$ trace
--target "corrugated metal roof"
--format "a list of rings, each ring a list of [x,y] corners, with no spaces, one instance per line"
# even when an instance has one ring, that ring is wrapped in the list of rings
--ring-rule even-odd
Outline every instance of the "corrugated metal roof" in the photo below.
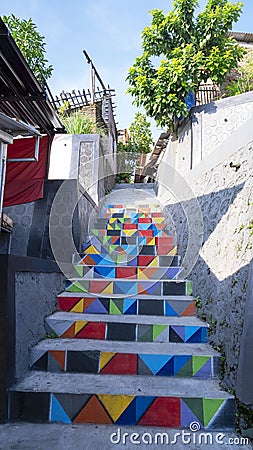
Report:
[[[21,120],[45,133],[51,133],[65,130],[55,110],[49,102],[45,88],[41,86],[39,82],[34,75],[12,37],[8,29],[0,17],[0,111],[12,118]]]
[[[232,31],[227,33],[227,36],[233,36],[238,42],[253,43],[253,33],[237,32]]]

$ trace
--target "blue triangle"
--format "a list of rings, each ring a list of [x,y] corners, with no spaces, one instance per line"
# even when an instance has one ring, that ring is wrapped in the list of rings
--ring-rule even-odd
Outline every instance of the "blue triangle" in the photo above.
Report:
[[[181,427],[188,428],[192,422],[196,422],[200,424],[201,425],[200,421],[199,420],[193,413],[190,409],[184,402],[185,401],[181,400]]]
[[[88,314],[90,313],[97,314],[101,313],[104,314],[108,314],[108,312],[104,306],[100,301],[99,299],[95,299],[93,303],[89,305],[90,306],[86,309],[85,309],[84,313]]]
[[[189,338],[193,336],[193,334],[194,334],[198,331],[200,327],[198,326],[186,326],[185,329],[185,341],[188,341]]]
[[[52,395],[51,402],[50,417],[50,421],[52,422],[56,422],[71,423],[71,421],[70,419],[61,405],[54,395],[53,393]]]
[[[165,315],[168,316],[173,316],[177,317],[179,316],[177,312],[172,308],[170,304],[166,301],[165,304]]]
[[[167,362],[156,375],[161,376],[174,376],[174,358],[171,358],[170,361]]]
[[[134,398],[132,402],[130,404],[124,411],[115,423],[115,424],[124,425],[136,425],[136,398]]]
[[[154,397],[137,396],[135,400],[136,400],[136,423],[138,423],[140,419],[144,414],[153,402],[157,397],[153,396]]]
[[[212,374],[211,357],[199,370],[194,376],[194,378],[202,378],[204,379],[208,378],[212,378]]]
[[[123,306],[123,314],[136,314],[137,312],[137,301],[134,297],[133,299],[124,299]]]
[[[188,362],[191,357],[191,355],[182,355],[178,356],[174,356],[174,375],[176,375],[183,366]]]
[[[180,325],[182,326],[180,326],[174,325],[176,326],[171,326],[171,328],[184,342],[185,340],[185,328],[187,327]]]
[[[165,364],[169,362],[172,357],[173,359],[173,355],[165,355],[157,354],[159,355],[149,354],[140,354],[139,356],[151,371],[155,374],[160,371]]]
[[[138,262],[137,257],[135,257],[129,261],[128,264],[130,266],[138,266]]]
[[[115,269],[112,267],[108,267],[100,266],[102,267],[97,266],[99,267],[94,267],[94,272],[103,277],[114,278],[115,278]]]

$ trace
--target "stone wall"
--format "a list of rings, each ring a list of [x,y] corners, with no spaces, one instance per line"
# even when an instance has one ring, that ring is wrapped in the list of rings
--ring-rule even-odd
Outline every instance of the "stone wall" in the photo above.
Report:
[[[15,373],[16,378],[20,377],[29,367],[29,349],[47,336],[47,331],[45,327],[45,317],[53,312],[56,307],[56,297],[63,288],[63,283],[64,277],[59,273],[15,272],[15,279],[16,305],[16,320],[17,326],[16,330]]]
[[[238,109],[239,98],[235,98],[234,132],[229,135],[224,142],[220,143],[220,132],[223,139],[225,131],[221,132],[219,126],[227,126],[227,122],[222,122],[220,114],[209,115],[208,127],[217,138],[208,141],[208,132],[201,122],[198,126],[206,140],[205,149],[208,143],[213,142],[206,154],[202,154],[201,160],[190,170],[190,155],[199,154],[199,144],[191,140],[188,135],[192,133],[190,121],[186,122],[184,130],[185,135],[180,132],[178,141],[171,140],[159,168],[157,180],[158,195],[164,206],[164,212],[173,223],[177,237],[178,251],[183,258],[184,273],[193,281],[193,293],[200,298],[202,305],[199,311],[200,316],[210,323],[210,340],[223,353],[223,366],[224,380],[229,388],[236,389],[237,375],[239,363],[240,380],[245,379],[241,369],[240,351],[247,355],[245,325],[250,329],[250,325],[245,316],[250,296],[248,291],[249,269],[253,254],[252,248],[253,234],[253,112],[248,101]],[[236,122],[240,109],[242,113],[241,121]],[[234,117],[230,98],[230,117]],[[206,110],[203,114],[207,114],[211,105],[206,105]],[[185,152],[185,159],[180,160]]]
[[[195,183],[194,190],[203,218],[203,238],[197,261],[188,277],[193,281],[193,294],[200,297],[203,305],[199,312],[210,324],[210,339],[226,356],[225,379],[230,388],[235,388],[237,370],[247,297],[249,266],[252,256],[253,179],[252,169],[253,165],[253,142],[244,147],[233,156],[233,164],[239,164],[235,167],[231,167],[231,157],[205,174]],[[185,213],[186,201],[179,203],[175,202],[165,206],[166,214],[170,215],[176,229],[179,254],[184,257],[189,238],[190,231]],[[190,261],[185,261],[186,266]]]

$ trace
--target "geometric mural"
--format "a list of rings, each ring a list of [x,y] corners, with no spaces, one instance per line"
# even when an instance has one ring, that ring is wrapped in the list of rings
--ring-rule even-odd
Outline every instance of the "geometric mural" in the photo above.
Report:
[[[82,388],[76,391],[74,386],[65,393],[62,387],[57,390],[52,383],[48,392],[36,392],[36,388],[29,390],[10,390],[10,420],[29,420],[73,424],[90,423],[97,424],[134,425],[181,428],[188,428],[191,422],[198,422],[201,428],[216,429],[233,426],[235,403],[233,397],[221,392],[212,396],[212,388],[219,376],[220,356],[205,345],[208,341],[208,325],[196,318],[196,305],[192,293],[191,281],[180,279],[181,268],[175,240],[157,204],[154,198],[151,202],[135,203],[128,207],[123,204],[104,205],[101,217],[96,217],[89,240],[82,247],[82,252],[73,256],[75,276],[66,282],[66,290],[57,297],[58,312],[46,318],[47,325],[61,340],[47,340],[44,346],[37,345],[31,351],[31,368],[41,374],[46,371],[55,373],[55,377],[66,380],[69,374],[81,381]],[[141,395],[142,379],[151,387],[166,382],[173,396],[166,396],[166,389],[163,395],[155,391],[155,395]],[[139,391],[133,386],[134,395],[125,395],[119,381],[120,376],[124,377],[124,382],[134,376],[139,382]],[[171,390],[171,386],[180,384],[188,386],[203,382],[205,395],[186,387],[182,393]],[[85,382],[91,375],[99,381],[89,393]],[[101,380],[106,384],[106,393],[102,393],[96,388]],[[114,394],[108,393],[108,386],[116,380]]]

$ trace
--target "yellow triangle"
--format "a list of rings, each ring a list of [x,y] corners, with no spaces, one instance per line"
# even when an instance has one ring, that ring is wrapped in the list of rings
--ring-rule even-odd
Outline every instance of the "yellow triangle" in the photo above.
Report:
[[[110,218],[109,221],[109,223],[113,223],[116,222],[117,218]]]
[[[157,223],[161,223],[164,222],[165,219],[163,217],[159,217],[157,218],[153,218],[153,221]]]
[[[103,369],[114,356],[117,353],[107,352],[101,352],[100,355],[100,372]]]
[[[168,254],[168,256],[173,256],[177,254],[177,247],[175,246]]]
[[[146,280],[149,278],[144,274],[143,269],[138,268],[138,279],[142,280]],[[145,269],[144,270],[145,272]]]
[[[147,245],[155,245],[155,238],[152,238],[148,243]]]
[[[99,254],[99,251],[92,245],[90,246],[86,249],[85,253],[92,254]]]
[[[131,236],[135,233],[136,233],[137,230],[136,229],[134,230],[129,230],[125,229],[127,230],[123,230],[123,233],[127,236]]]
[[[104,294],[113,294],[113,282],[112,282],[101,292]]]
[[[148,267],[159,267],[159,259],[160,258],[156,257],[150,262],[152,263],[148,264]]]
[[[79,331],[85,327],[88,323],[88,321],[83,321],[77,320],[75,323],[75,335],[79,333]]]
[[[136,396],[120,395],[105,395],[101,394],[103,395],[97,395],[97,396],[115,423],[118,419],[125,410],[133,400]]]
[[[84,299],[82,299],[69,311],[72,312],[79,313],[83,313],[84,307]]]

